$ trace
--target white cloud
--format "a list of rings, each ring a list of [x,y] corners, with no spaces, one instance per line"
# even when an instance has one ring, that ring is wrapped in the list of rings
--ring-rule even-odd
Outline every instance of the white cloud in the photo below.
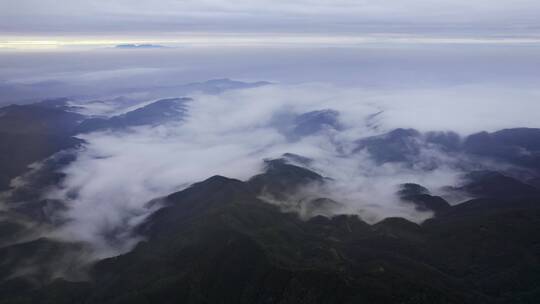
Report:
[[[358,154],[349,158],[343,158],[343,152],[336,149],[336,142],[347,151],[354,148],[353,140],[399,127],[412,127],[422,131],[439,130],[454,130],[462,133],[511,126],[540,127],[540,122],[535,117],[540,109],[537,93],[495,89],[491,87],[453,87],[436,90],[405,90],[389,93],[373,90],[349,89],[320,84],[276,85],[253,89],[229,91],[218,95],[196,95],[189,106],[189,116],[185,122],[133,129],[129,132],[109,132],[84,135],[89,144],[79,155],[78,159],[64,170],[67,176],[61,187],[52,192],[50,196],[66,200],[71,207],[64,215],[71,221],[54,234],[59,237],[96,243],[99,257],[128,250],[138,240],[128,237],[130,229],[152,211],[145,207],[150,200],[184,188],[190,184],[217,174],[244,180],[261,171],[261,159],[277,157],[288,151],[316,159],[313,169],[336,180],[327,190],[334,199],[344,202],[347,207],[343,212],[360,214],[367,221],[374,222],[388,216],[400,216],[413,220],[424,220],[429,214],[419,213],[410,206],[399,204],[393,193],[397,184],[405,182],[418,182],[434,189],[453,183],[458,172],[444,166],[437,170],[426,172],[397,165],[377,166],[366,155]],[[329,108],[339,111],[344,130],[307,137],[297,142],[291,142],[279,132],[274,123],[276,115],[287,113],[300,113]],[[366,125],[368,115],[383,111],[376,119],[380,129],[375,130]],[[517,106],[514,100],[521,100]]]

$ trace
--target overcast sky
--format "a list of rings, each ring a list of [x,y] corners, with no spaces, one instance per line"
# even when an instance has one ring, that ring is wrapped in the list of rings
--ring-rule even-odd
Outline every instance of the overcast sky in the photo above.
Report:
[[[334,0],[141,0],[137,1],[121,0],[2,0],[0,4],[0,35],[11,37],[19,35],[28,36],[58,35],[71,36],[83,35],[98,36],[139,36],[149,35],[170,36],[183,32],[214,33],[303,33],[336,34],[396,33],[440,35],[496,36],[536,36],[540,27],[540,1],[536,0]]]

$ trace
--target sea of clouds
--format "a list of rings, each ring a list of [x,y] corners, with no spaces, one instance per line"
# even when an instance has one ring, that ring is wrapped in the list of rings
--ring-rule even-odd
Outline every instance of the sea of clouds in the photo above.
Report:
[[[245,180],[263,171],[263,160],[277,158],[286,153],[292,153],[313,159],[310,169],[333,180],[323,189],[316,189],[321,196],[328,197],[343,204],[334,213],[357,214],[367,222],[374,223],[388,217],[400,217],[419,222],[431,217],[431,213],[418,211],[411,205],[401,203],[395,194],[398,184],[409,182],[422,184],[437,194],[441,187],[455,184],[461,173],[454,164],[460,160],[450,158],[436,149],[425,147],[418,156],[431,160],[436,159],[440,165],[430,170],[399,163],[378,164],[364,151],[354,152],[357,139],[380,134],[400,127],[413,128],[423,131],[454,131],[464,135],[483,130],[492,131],[507,127],[523,126],[540,127],[535,114],[539,112],[538,92],[513,90],[478,86],[462,86],[445,89],[403,90],[390,92],[317,84],[284,85],[275,84],[256,88],[226,91],[219,94],[194,94],[188,104],[188,115],[177,120],[159,125],[136,127],[125,130],[96,132],[79,136],[87,142],[78,153],[77,159],[61,171],[67,175],[62,183],[48,193],[48,197],[64,201],[70,207],[61,215],[68,221],[50,235],[56,238],[88,242],[94,244],[98,258],[128,251],[139,240],[131,231],[159,206],[148,207],[149,201],[183,189],[194,183],[215,175]],[[295,116],[308,112],[327,109],[337,110],[340,128],[323,127],[319,132],[305,136],[290,136]],[[520,106],[516,107],[510,101],[520,99]]]

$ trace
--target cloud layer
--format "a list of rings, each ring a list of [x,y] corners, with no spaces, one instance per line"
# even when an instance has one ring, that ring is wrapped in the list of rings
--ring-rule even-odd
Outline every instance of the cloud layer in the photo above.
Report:
[[[426,158],[438,158],[443,165],[436,170],[427,171],[398,164],[378,165],[363,153],[352,154],[356,139],[385,132],[398,127],[412,127],[422,131],[441,130],[453,130],[465,134],[477,131],[519,126],[540,127],[535,115],[540,109],[537,93],[505,90],[499,91],[492,87],[454,87],[444,90],[407,90],[392,92],[343,88],[326,84],[307,84],[302,85],[272,85],[259,88],[229,91],[216,95],[196,94],[188,105],[188,116],[185,120],[152,127],[140,127],[124,131],[94,133],[82,136],[88,143],[78,156],[77,160],[63,170],[67,178],[48,196],[66,201],[70,207],[64,216],[69,222],[52,235],[64,239],[90,242],[96,246],[97,256],[104,257],[128,250],[138,239],[131,235],[131,229],[152,212],[157,205],[149,208],[147,203],[151,200],[182,189],[193,183],[217,174],[244,180],[262,171],[262,159],[279,157],[284,153],[294,153],[314,159],[312,169],[334,180],[328,188],[316,190],[325,195],[346,205],[340,212],[358,214],[365,220],[372,223],[389,216],[400,216],[418,222],[432,215],[415,211],[413,207],[401,204],[394,194],[399,183],[418,182],[436,191],[442,186],[454,184],[460,172],[452,168],[452,163],[436,150],[424,150]],[[291,118],[304,113],[331,108],[339,113],[340,130],[323,129],[312,135],[296,139],[286,135]],[[515,97],[521,100],[520,108],[513,106],[511,102]]]

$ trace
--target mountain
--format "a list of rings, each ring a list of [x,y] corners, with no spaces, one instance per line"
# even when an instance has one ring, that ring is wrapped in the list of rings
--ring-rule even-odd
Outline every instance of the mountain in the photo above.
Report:
[[[362,138],[356,141],[356,146],[352,153],[364,151],[375,161],[380,164],[389,163],[402,163],[412,167],[422,167],[426,169],[431,169],[441,165],[440,161],[431,155],[421,155],[422,151],[437,151],[439,155],[445,155],[457,161],[453,164],[465,170],[475,170],[482,169],[483,164],[501,163],[500,169],[512,171],[522,171],[518,174],[526,173],[525,178],[533,180],[540,177],[540,129],[526,128],[503,129],[494,133],[483,132],[472,134],[462,138],[454,132],[430,132],[422,133],[413,129],[395,129],[383,134]]]
[[[119,97],[106,102],[96,101],[75,101],[65,98],[49,99],[26,105],[11,105],[0,108],[0,191],[9,189],[11,180],[27,171],[30,164],[41,161],[60,151],[76,148],[83,144],[82,140],[75,138],[76,134],[111,129],[123,129],[136,126],[151,125],[173,121],[181,121],[187,115],[187,104],[191,99],[186,97],[161,99],[137,108],[130,110],[136,103],[132,100]],[[271,84],[267,82],[244,82],[227,79],[214,79],[203,82],[180,85],[169,88],[175,93],[191,93],[200,92],[210,94],[216,94],[227,90],[253,88]],[[92,109],[97,107],[98,109],[115,110],[127,109],[126,113],[115,115],[111,117],[90,117]]]
[[[226,78],[219,79],[213,79],[202,82],[196,82],[183,85],[175,88],[175,90],[181,90],[189,92],[200,92],[208,94],[217,94],[223,92],[227,90],[234,90],[254,88],[270,85],[272,83],[264,81],[250,82],[237,81]]]
[[[365,149],[374,159],[377,163],[396,162],[405,162],[410,161],[412,157],[417,157],[420,151],[419,139],[421,134],[417,130],[411,129],[396,129],[381,135],[364,138],[357,141],[357,146],[353,152],[358,152]]]
[[[513,197],[517,195],[526,196],[534,196],[540,194],[540,189],[516,179],[494,171],[474,171],[466,174],[464,179],[464,185],[452,188],[456,191],[461,191],[475,197],[486,197],[490,198]]]
[[[109,130],[120,129],[145,125],[156,125],[173,121],[179,121],[183,120],[187,113],[187,103],[192,100],[189,98],[171,98],[167,99],[162,99],[123,114],[107,118],[91,118],[87,119],[80,124],[77,129],[78,132],[83,133],[109,129]]]
[[[79,146],[83,142],[74,137],[76,128],[84,117],[78,114],[69,112],[52,106],[41,103],[34,105],[12,105],[0,109],[0,190],[7,190],[11,180],[25,172],[30,164],[48,157],[57,152]]]
[[[96,258],[92,244],[60,238],[54,232],[72,219],[61,216],[70,208],[69,203],[44,196],[50,187],[63,187],[64,167],[77,159],[76,149],[85,143],[74,136],[81,133],[107,130],[118,131],[136,127],[183,121],[189,113],[190,98],[168,98],[122,108],[122,114],[94,117],[76,113],[77,102],[66,99],[55,99],[24,106],[10,106],[0,109],[0,166],[5,188],[13,177],[19,177],[10,189],[0,194],[0,303],[412,303],[536,303],[540,295],[540,192],[537,181],[540,177],[537,155],[540,150],[538,129],[509,129],[491,133],[484,132],[462,137],[452,132],[422,132],[412,129],[396,129],[383,134],[361,138],[354,142],[351,155],[337,147],[339,157],[355,158],[361,152],[372,158],[377,165],[429,171],[444,165],[464,174],[459,183],[444,188],[445,198],[437,195],[441,189],[429,189],[419,184],[405,182],[395,189],[389,184],[390,203],[433,214],[433,218],[417,223],[393,216],[370,225],[356,215],[342,214],[346,204],[319,190],[333,184],[332,178],[314,170],[317,160],[286,152],[281,158],[264,160],[263,171],[244,181],[216,175],[176,192],[147,202],[150,211],[121,236],[141,240],[131,251],[109,258]],[[343,127],[339,121],[339,113],[330,109],[288,114],[275,129],[291,142],[306,136],[338,133]],[[185,86],[210,93],[237,88],[256,87],[265,83],[247,83],[219,79]],[[448,203],[446,193],[464,198],[459,204]],[[112,101],[122,106],[125,99]]]
[[[438,214],[445,211],[450,208],[450,204],[445,200],[441,197],[437,196],[432,196],[429,190],[421,185],[411,183],[408,183],[400,185],[400,189],[397,193],[401,200],[414,204],[416,209],[420,211],[432,211]]]
[[[300,137],[310,135],[317,133],[326,129],[340,130],[341,126],[339,122],[339,113],[336,111],[327,109],[325,110],[321,110],[304,113],[295,117],[294,124],[293,135]]]
[[[58,152],[79,147],[84,141],[75,137],[76,134],[108,129],[123,129],[136,126],[151,125],[173,121],[180,121],[186,116],[189,98],[178,98],[162,99],[120,115],[109,118],[92,118],[73,112],[73,108],[67,104],[68,100],[64,98],[41,101],[37,103],[26,105],[12,105],[0,108],[0,169],[0,190],[8,190],[11,180],[27,171],[30,164],[41,161]]]
[[[265,162],[266,170],[264,174],[257,175],[251,178],[248,182],[255,191],[260,194],[266,194],[278,199],[285,199],[287,195],[291,195],[297,192],[298,188],[304,185],[315,183],[316,184],[320,184],[324,182],[324,178],[320,175],[307,169],[289,164],[286,159],[267,160]]]
[[[401,219],[391,218],[370,226],[357,217],[344,215],[332,217],[316,216],[306,220],[293,213],[283,213],[279,207],[258,198],[263,188],[279,192],[288,191],[284,180],[296,185],[325,181],[320,175],[280,160],[267,161],[267,170],[246,182],[217,175],[163,198],[164,207],[149,217],[136,231],[146,238],[129,253],[99,261],[91,267],[89,281],[76,283],[59,279],[18,290],[8,287],[23,284],[17,279],[9,279],[0,284],[0,291],[10,290],[9,296],[4,296],[0,303],[222,303],[533,303],[540,293],[540,253],[537,232],[540,227],[540,213],[539,196],[526,198],[515,192],[516,197],[472,200],[456,206],[449,206],[434,218],[420,225]],[[430,195],[420,185],[407,185],[402,188],[404,195]]]
[[[491,133],[485,132],[476,133],[467,137],[464,142],[463,147],[466,152],[473,155],[492,158],[500,161],[504,161],[516,165],[531,168],[536,170],[540,170],[540,129],[526,128],[516,128],[514,129],[506,129]]]

